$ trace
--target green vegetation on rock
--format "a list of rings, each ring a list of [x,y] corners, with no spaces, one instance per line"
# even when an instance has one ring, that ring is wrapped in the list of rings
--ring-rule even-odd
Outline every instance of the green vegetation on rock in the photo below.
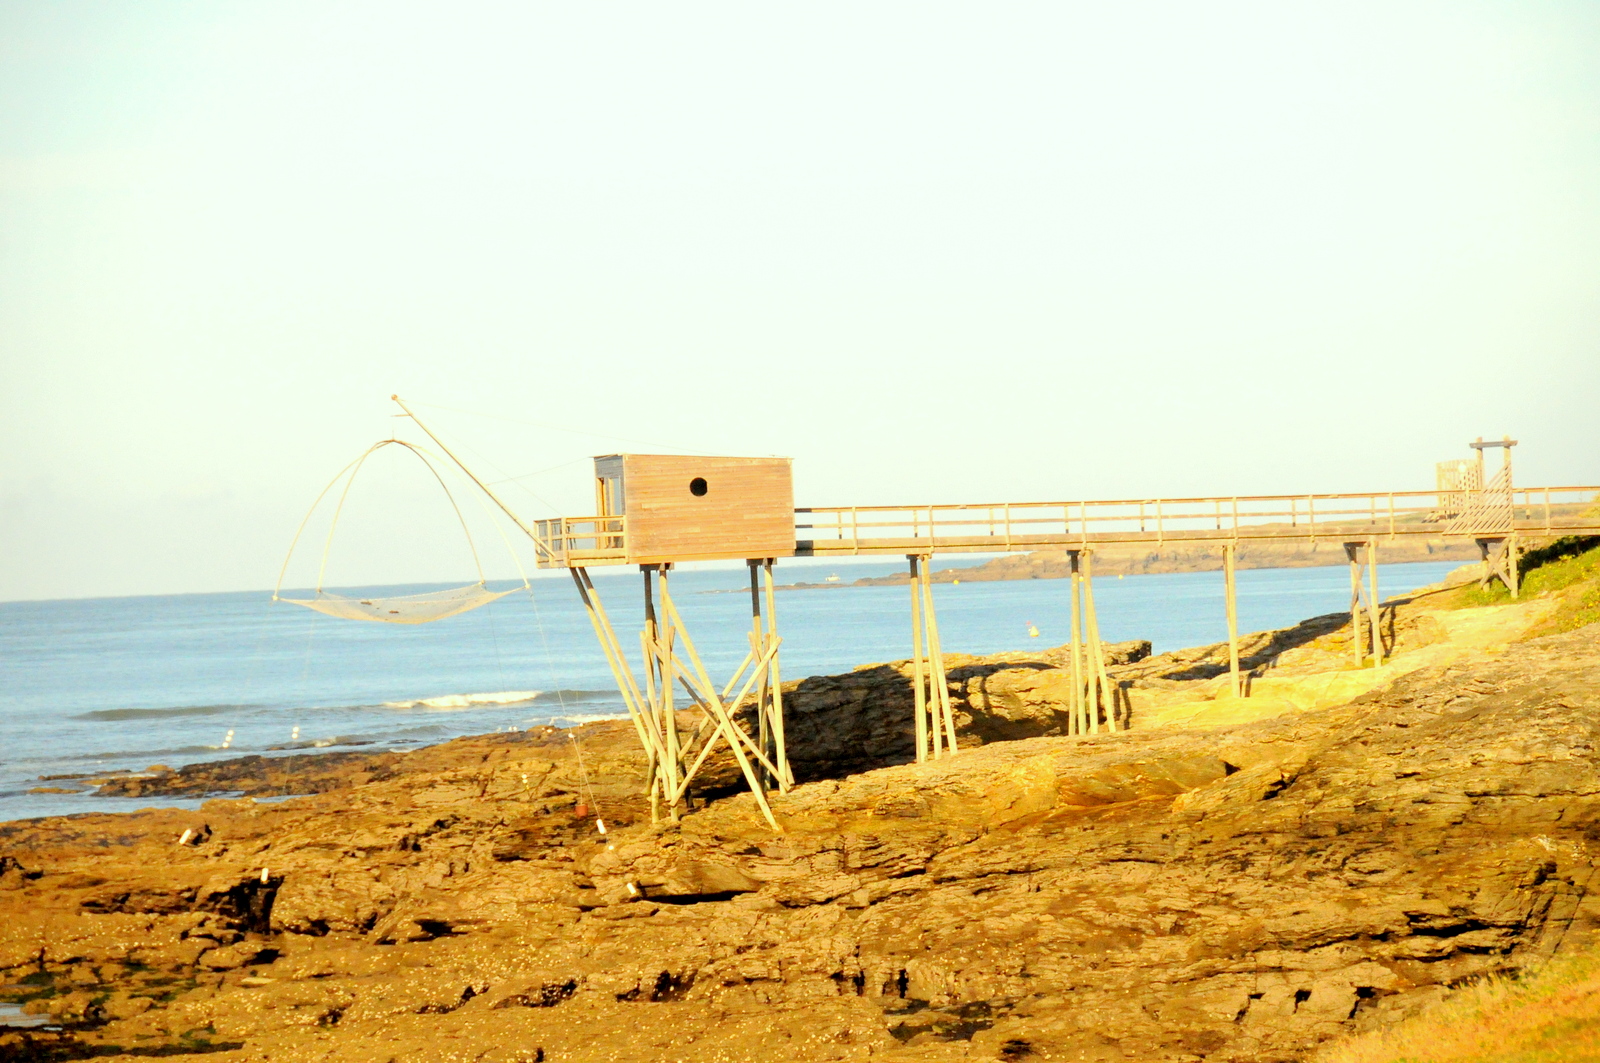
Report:
[[[1528,600],[1560,594],[1563,599],[1554,614],[1534,631],[1531,636],[1561,633],[1600,621],[1600,537],[1574,537],[1561,538],[1543,547],[1529,551],[1518,560],[1521,577],[1520,600]],[[1486,586],[1470,585],[1457,591],[1453,607],[1464,608],[1510,604],[1513,600],[1507,588],[1497,580]]]
[[[1439,1003],[1405,1022],[1325,1046],[1315,1057],[1317,1063],[1588,1063],[1600,1058],[1600,956],[1590,953],[1558,958],[1530,972],[1475,981],[1456,990]]]

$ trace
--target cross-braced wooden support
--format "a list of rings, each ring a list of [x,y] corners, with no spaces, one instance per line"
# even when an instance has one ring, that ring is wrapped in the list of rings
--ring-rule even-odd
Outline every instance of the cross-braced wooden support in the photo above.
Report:
[[[1099,733],[1103,721],[1111,732],[1119,729],[1115,693],[1106,673],[1092,589],[1092,550],[1069,550],[1071,608],[1069,652],[1070,689],[1069,702],[1069,734]],[[1128,720],[1122,719],[1122,729],[1126,729]]]
[[[1512,481],[1512,448],[1518,443],[1508,436],[1499,441],[1484,441],[1481,437],[1470,445],[1477,453],[1479,491],[1466,511],[1451,527],[1473,533],[1483,561],[1480,585],[1486,588],[1493,578],[1501,579],[1514,599],[1520,596],[1515,496]],[[1502,450],[1502,466],[1492,478],[1486,478],[1484,451],[1495,448]]]
[[[1377,539],[1369,539],[1364,541],[1344,542],[1344,546],[1350,566],[1351,597],[1352,661],[1356,667],[1361,667],[1368,656],[1364,645],[1362,607],[1362,568],[1366,568],[1368,583],[1366,598],[1366,624],[1370,633],[1371,658],[1374,667],[1381,665],[1384,657],[1377,566]]]
[[[919,763],[957,751],[957,741],[948,683],[940,641],[931,583],[930,555],[908,555],[910,578],[913,633],[913,690],[915,721],[916,758]]]
[[[1518,598],[1520,589],[1519,556],[1519,544],[1516,536],[1512,534],[1499,538],[1480,538],[1476,540],[1483,562],[1480,585],[1486,588],[1492,580],[1498,578],[1507,588],[1513,599]]]
[[[795,783],[787,760],[778,647],[780,640],[776,633],[775,591],[773,576],[773,558],[749,559],[752,620],[750,638],[751,652],[735,677],[736,682],[743,669],[754,663],[758,676],[754,707],[757,715],[758,747],[781,775],[766,774],[765,783],[785,793]]]
[[[642,692],[586,569],[570,569],[647,758],[652,821],[657,823],[663,810],[670,819],[678,820],[680,805],[687,807],[689,785],[719,740],[726,742],[769,825],[781,830],[764,793],[769,783],[786,793],[793,781],[784,751],[781,698],[777,660],[779,644],[772,605],[771,559],[752,564],[752,649],[721,692],[710,679],[669,593],[670,564],[643,565],[645,622],[640,638],[645,668]],[[702,714],[701,722],[687,735],[681,730],[673,692],[680,687]],[[756,689],[757,737],[753,738],[734,720],[734,711]],[[765,564],[767,608],[764,624],[755,585],[757,564]],[[742,678],[738,695],[729,698]]]

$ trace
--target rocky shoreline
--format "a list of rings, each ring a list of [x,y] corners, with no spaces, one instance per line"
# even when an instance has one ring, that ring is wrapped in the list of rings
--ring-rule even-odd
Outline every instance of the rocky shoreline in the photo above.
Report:
[[[303,793],[285,802],[214,799],[200,809],[78,815],[0,824],[0,995],[59,1028],[0,1030],[0,1060],[171,1057],[219,1060],[752,1060],[777,1052],[791,1059],[1276,1061],[1301,1058],[1327,1039],[1417,1010],[1464,980],[1593,943],[1600,912],[1589,891],[1600,833],[1600,643],[1592,628],[1525,641],[1549,603],[1454,611],[1439,592],[1386,605],[1384,667],[1351,669],[1348,618],[1333,615],[1245,640],[1252,697],[1232,698],[1223,646],[1150,656],[1147,643],[1108,647],[1108,672],[1132,711],[1133,731],[1063,738],[1066,685],[1061,650],[948,659],[963,751],[930,764],[912,764],[907,666],[899,661],[786,684],[791,754],[802,785],[773,801],[784,831],[768,830],[730,763],[714,764],[683,821],[653,828],[639,790],[644,761],[626,721],[467,738],[412,752],[246,758],[101,782],[104,793]]]

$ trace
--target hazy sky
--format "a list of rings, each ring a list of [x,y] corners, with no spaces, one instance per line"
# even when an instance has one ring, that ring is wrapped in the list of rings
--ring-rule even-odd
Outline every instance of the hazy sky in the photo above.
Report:
[[[794,456],[802,505],[1430,488],[1434,461],[1464,455],[1473,436],[1515,433],[1520,482],[1600,482],[1600,5],[1585,2],[1244,4],[744,4],[64,3],[0,3],[0,599],[269,588],[302,512],[336,469],[397,427],[390,392],[455,410],[427,410],[447,438],[568,513],[591,509],[586,455],[657,447]],[[469,577],[419,471],[386,460],[362,494],[363,537],[338,557],[337,583]],[[529,517],[547,514],[530,493],[506,486]]]

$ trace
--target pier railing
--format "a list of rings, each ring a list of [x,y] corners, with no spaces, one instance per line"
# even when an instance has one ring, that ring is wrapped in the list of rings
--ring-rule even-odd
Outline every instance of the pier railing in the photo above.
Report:
[[[1407,538],[1446,539],[1600,534],[1600,486],[1540,487],[1478,492],[1432,491],[898,506],[805,507],[795,510],[797,555],[851,555],[1012,551],[1119,543],[1152,544],[1215,541],[1340,541]],[[622,516],[583,516],[535,521],[533,538],[541,567],[618,564],[627,560],[627,525]]]
[[[533,538],[538,562],[541,567],[562,567],[587,564],[621,563],[625,558],[626,522],[623,516],[587,516],[583,517],[560,517],[533,522]]]
[[[809,507],[796,510],[797,552],[801,555],[1001,551],[1115,543],[1201,542],[1211,540],[1347,540],[1375,538],[1502,537],[1511,533],[1539,536],[1600,532],[1600,486],[1519,488],[1492,499],[1436,491],[1212,497],[1194,498],[902,506]]]

